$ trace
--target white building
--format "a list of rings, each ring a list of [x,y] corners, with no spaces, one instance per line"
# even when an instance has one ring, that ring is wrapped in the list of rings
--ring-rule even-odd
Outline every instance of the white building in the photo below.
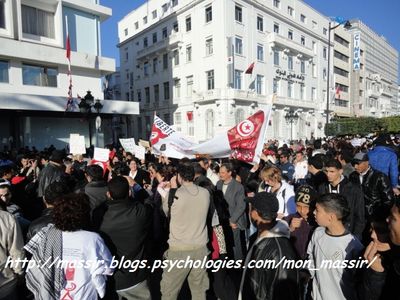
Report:
[[[78,93],[83,97],[89,89],[95,98],[103,99],[101,77],[115,70],[115,59],[102,57],[100,46],[100,23],[111,16],[111,9],[100,5],[98,0],[48,0],[44,1],[22,0],[0,0],[0,115],[0,138],[4,146],[35,146],[39,149],[51,145],[61,148],[68,143],[69,133],[78,133],[86,135],[86,145],[89,146],[89,136],[95,136],[94,118],[96,114],[82,114],[78,112],[65,112],[66,108],[69,83],[67,75],[68,71],[65,46],[67,23],[71,42],[71,57],[74,98]],[[99,141],[92,139],[92,144],[111,142],[111,120],[114,114],[128,114],[139,113],[137,104],[121,101],[102,101],[103,107],[101,113],[103,120]]]
[[[363,108],[363,115],[368,116],[384,117],[399,114],[398,105],[398,68],[399,60],[398,51],[392,46],[388,42],[383,36],[379,35],[360,20],[351,20],[352,26],[351,31],[354,35],[354,32],[360,32],[362,42],[365,46],[365,67],[366,79],[364,83],[365,92],[365,104]]]
[[[326,100],[327,54],[327,33],[328,19],[302,1],[296,0],[255,1],[243,0],[234,1],[188,0],[170,1],[150,0],[123,18],[118,25],[120,55],[121,93],[125,99],[140,102],[141,115],[134,121],[134,133],[136,137],[149,138],[154,111],[167,122],[173,123],[177,130],[197,140],[204,140],[213,136],[217,131],[226,129],[255,112],[259,107],[271,101],[273,92],[277,94],[274,104],[274,109],[268,132],[268,136],[280,139],[295,138],[310,138],[313,133],[315,137],[324,136]],[[292,127],[286,123],[284,116],[291,109],[299,114],[299,121]],[[255,65],[251,75],[244,72],[254,61]]]

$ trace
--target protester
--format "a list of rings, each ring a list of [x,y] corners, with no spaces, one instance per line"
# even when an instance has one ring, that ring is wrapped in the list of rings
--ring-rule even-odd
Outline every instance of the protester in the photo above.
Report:
[[[212,162],[207,158],[204,157],[199,160],[199,164],[202,165],[200,166],[206,170],[206,175],[211,181],[214,185],[215,186],[219,180],[218,171],[216,174],[212,166]]]
[[[133,179],[134,179],[136,183],[140,185],[142,188],[144,185],[144,183],[149,183],[150,181],[149,175],[146,171],[142,170],[139,166],[140,164],[138,159],[135,158],[131,160],[127,162],[128,163],[130,170],[129,176]]]
[[[294,165],[295,170],[294,173],[293,177],[295,186],[299,186],[306,183],[306,178],[308,171],[308,164],[303,152],[301,151],[297,151],[296,153],[296,157]]]
[[[244,264],[245,269],[243,273],[240,287],[239,298],[244,300],[249,299],[277,299],[299,299],[300,296],[298,283],[299,279],[298,270],[295,268],[291,269],[283,267],[283,264],[277,264],[283,259],[296,259],[296,254],[289,240],[290,235],[288,226],[286,222],[276,219],[278,214],[279,204],[275,195],[267,192],[262,192],[249,199],[251,216],[258,229],[258,233],[254,236]],[[276,263],[279,267],[249,268],[249,261],[271,261]]]
[[[322,196],[316,200],[315,218],[319,226],[314,232],[307,250],[311,264],[310,272],[313,279],[312,284],[312,296],[313,300],[336,299],[350,300],[357,299],[356,287],[353,278],[356,269],[348,268],[334,268],[321,267],[325,260],[338,261],[342,262],[351,260],[358,259],[363,248],[361,242],[346,229],[345,224],[346,219],[350,214],[350,209],[345,198],[342,195],[330,193]]]
[[[43,196],[48,185],[55,181],[59,181],[64,173],[62,167],[63,160],[64,156],[63,152],[59,150],[54,150],[51,155],[49,163],[46,166],[40,173],[38,179],[39,183],[38,188],[38,197],[43,197]]]
[[[55,204],[53,212],[54,225],[50,224],[35,235],[24,248],[32,254],[32,259],[38,263],[27,270],[26,280],[28,289],[34,294],[35,299],[89,299],[96,300],[105,296],[106,275],[112,275],[113,270],[110,268],[112,257],[102,238],[97,234],[85,230],[89,228],[90,212],[89,198],[83,194],[68,194],[60,198]],[[39,262],[47,261],[56,262],[61,259],[65,262],[61,266],[56,263],[40,267]],[[79,266],[78,261],[91,262],[86,268]]]
[[[280,154],[279,159],[279,166],[278,166],[282,173],[282,177],[289,183],[292,183],[294,179],[293,177],[295,172],[295,168],[293,164],[289,161],[290,155],[288,152],[284,151]]]
[[[194,174],[194,170],[192,164],[180,164],[177,170],[178,176],[171,179],[171,189],[176,189],[173,199],[168,198],[168,194],[163,200],[163,209],[166,214],[170,216],[170,233],[168,241],[169,248],[164,255],[165,259],[173,261],[189,259],[193,261],[198,260],[202,261],[208,255],[207,242],[208,242],[206,222],[210,203],[210,193],[205,189],[193,184]],[[187,278],[193,299],[206,299],[206,292],[209,287],[209,281],[206,269],[201,267],[191,268],[192,267],[179,268],[175,266],[168,272],[163,272],[161,283],[161,292],[163,300],[169,299],[173,300],[177,299],[180,290],[185,279]],[[178,182],[181,186],[178,188]]]
[[[308,159],[308,170],[310,175],[307,179],[307,184],[311,185],[315,190],[318,190],[319,186],[323,184],[328,182],[327,176],[326,175],[324,171],[323,173],[324,163],[322,155],[323,154],[316,154]]]
[[[84,188],[84,192],[89,198],[91,213],[92,216],[94,210],[95,210],[105,203],[107,199],[106,194],[107,190],[107,184],[104,180],[103,174],[103,170],[100,166],[96,165],[91,165],[86,168],[85,173],[85,177],[88,182]]]

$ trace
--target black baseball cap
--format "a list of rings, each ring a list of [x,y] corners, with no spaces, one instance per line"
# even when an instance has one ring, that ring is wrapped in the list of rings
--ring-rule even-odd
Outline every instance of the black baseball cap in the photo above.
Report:
[[[246,199],[252,206],[252,207],[263,215],[263,217],[267,217],[269,220],[273,220],[277,217],[277,213],[279,209],[279,203],[277,198],[274,194],[266,192],[259,192],[261,193],[256,193],[254,197],[250,197]]]

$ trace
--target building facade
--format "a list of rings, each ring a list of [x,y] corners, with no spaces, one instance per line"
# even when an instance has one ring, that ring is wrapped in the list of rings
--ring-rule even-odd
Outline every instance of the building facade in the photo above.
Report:
[[[375,32],[360,20],[351,20],[352,27],[350,30],[351,33],[360,32],[361,40],[365,48],[365,80],[363,83],[365,91],[364,102],[361,111],[361,115],[368,116],[382,117],[399,114],[398,101],[398,68],[399,60],[398,51],[390,45],[386,39]]]
[[[65,147],[68,143],[70,133],[78,133],[86,136],[86,145],[112,142],[111,121],[114,114],[129,114],[138,113],[138,104],[122,101],[102,101],[103,107],[101,113],[103,124],[96,135],[100,140],[88,138],[95,135],[95,114],[83,114],[79,112],[66,112],[68,89],[69,91],[68,64],[66,56],[66,33],[69,33],[71,44],[72,92],[76,99],[78,93],[83,98],[89,89],[96,99],[103,99],[102,76],[115,71],[115,60],[101,55],[100,42],[100,23],[111,16],[111,9],[100,5],[98,0],[84,0],[80,1],[68,0],[27,1],[1,0],[0,5],[0,112],[1,116],[0,137],[4,147],[34,146],[39,149],[53,145],[59,148]],[[74,104],[77,108],[77,98]]]
[[[150,0],[123,18],[118,25],[120,57],[121,94],[124,99],[140,103],[141,114],[133,120],[134,136],[148,139],[155,111],[163,119],[185,135],[199,141],[211,138],[219,131],[226,130],[272,101],[273,111],[268,130],[268,137],[280,139],[302,139],[323,136],[325,123],[327,74],[328,19],[302,1],[296,0],[252,1],[244,0],[232,1],[188,0],[170,1]],[[299,116],[298,121],[289,125],[284,118],[291,109]],[[245,73],[254,62],[253,72]]]

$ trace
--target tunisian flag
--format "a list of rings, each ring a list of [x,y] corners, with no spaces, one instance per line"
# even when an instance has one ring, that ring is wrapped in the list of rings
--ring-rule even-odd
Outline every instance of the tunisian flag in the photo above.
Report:
[[[252,74],[253,73],[253,69],[254,69],[255,64],[253,61],[253,63],[249,65],[249,66],[245,72],[245,74]]]
[[[215,158],[231,157],[249,163],[258,163],[261,157],[261,153],[265,140],[267,126],[271,111],[271,105],[268,108],[257,111],[257,112],[227,131],[219,134],[207,141],[199,144],[195,144],[187,139],[181,134],[173,129],[166,123],[156,116],[153,126],[152,134],[150,140],[155,154],[164,154],[165,156],[179,159],[184,157],[193,158],[199,155],[206,155]]]

